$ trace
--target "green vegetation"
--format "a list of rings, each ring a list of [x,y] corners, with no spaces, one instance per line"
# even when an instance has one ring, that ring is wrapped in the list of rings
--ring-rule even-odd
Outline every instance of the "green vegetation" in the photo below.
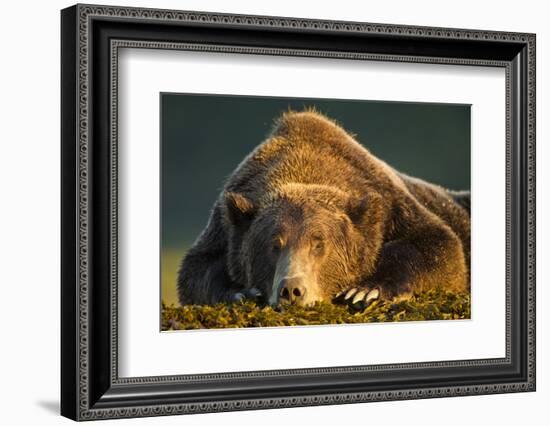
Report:
[[[326,302],[318,303],[311,307],[300,307],[295,305],[274,308],[267,306],[261,306],[249,301],[237,304],[197,305],[190,305],[181,307],[162,305],[162,330],[206,329],[222,328],[295,326],[379,322],[437,320],[470,319],[470,295],[466,293],[458,294],[436,290],[432,290],[415,296],[408,300],[398,301],[375,302],[361,312],[354,312],[347,307]]]

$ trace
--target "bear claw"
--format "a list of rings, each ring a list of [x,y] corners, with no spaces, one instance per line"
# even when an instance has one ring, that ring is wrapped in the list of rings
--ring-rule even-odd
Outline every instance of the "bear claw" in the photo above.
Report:
[[[231,297],[231,302],[236,303],[241,302],[245,300],[245,296],[244,294],[240,292],[235,292]]]
[[[371,300],[375,300],[379,299],[380,295],[380,290],[376,288],[369,292],[365,300],[367,302],[369,302]]]
[[[349,299],[353,296],[355,295],[355,294],[358,290],[357,288],[353,288],[349,290],[348,290],[344,297],[344,300],[348,300]]]
[[[256,288],[252,287],[253,288],[248,289],[248,293],[250,298],[260,298],[262,295],[261,291]]]
[[[249,289],[244,289],[240,291],[234,293],[231,297],[231,302],[234,303],[244,302],[246,299],[252,300],[257,302],[261,299],[262,295],[261,291],[255,288],[251,288]]]
[[[355,287],[350,289],[347,289],[337,294],[335,298],[335,302],[340,303],[346,304],[355,309],[360,310],[364,309],[380,297],[380,290],[377,288],[372,289],[366,288],[359,288]]]
[[[351,303],[354,304],[365,299],[365,297],[367,294],[367,290],[361,290],[356,293]]]

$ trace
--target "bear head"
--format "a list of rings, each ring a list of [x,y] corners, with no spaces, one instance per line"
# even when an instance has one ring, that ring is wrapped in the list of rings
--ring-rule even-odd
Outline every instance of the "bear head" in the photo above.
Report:
[[[228,191],[224,193],[223,203],[228,224],[228,271],[233,281],[247,288],[256,288],[262,293],[264,301],[272,306],[287,303],[311,305],[318,301],[330,301],[340,290],[361,284],[358,280],[373,273],[383,241],[383,218],[380,195],[370,191],[362,195],[351,194],[330,186],[292,183],[284,185],[254,201],[248,194]]]

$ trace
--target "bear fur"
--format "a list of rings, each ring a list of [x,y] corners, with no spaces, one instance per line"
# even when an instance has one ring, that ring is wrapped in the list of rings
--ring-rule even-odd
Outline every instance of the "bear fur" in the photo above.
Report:
[[[179,269],[177,285],[180,304],[209,304],[242,300],[249,297],[273,305],[285,302],[310,305],[318,301],[335,301],[363,307],[373,300],[409,296],[414,293],[440,287],[452,291],[463,291],[469,289],[470,241],[470,197],[468,192],[454,192],[399,172],[373,155],[335,122],[315,111],[291,112],[283,114],[276,122],[272,134],[244,159],[228,179],[213,208],[207,225],[183,259]]]

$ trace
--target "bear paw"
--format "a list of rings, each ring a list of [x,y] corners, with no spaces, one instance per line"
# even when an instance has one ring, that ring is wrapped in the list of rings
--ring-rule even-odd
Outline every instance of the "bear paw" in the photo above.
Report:
[[[235,303],[243,302],[247,300],[251,300],[257,302],[262,299],[262,294],[257,288],[251,287],[253,288],[245,288],[238,291],[232,294],[230,298],[230,302]]]
[[[337,294],[334,299],[334,303],[345,304],[355,310],[363,310],[376,300],[380,299],[380,289],[375,287],[374,288],[368,287],[352,287],[352,288],[344,290]]]

